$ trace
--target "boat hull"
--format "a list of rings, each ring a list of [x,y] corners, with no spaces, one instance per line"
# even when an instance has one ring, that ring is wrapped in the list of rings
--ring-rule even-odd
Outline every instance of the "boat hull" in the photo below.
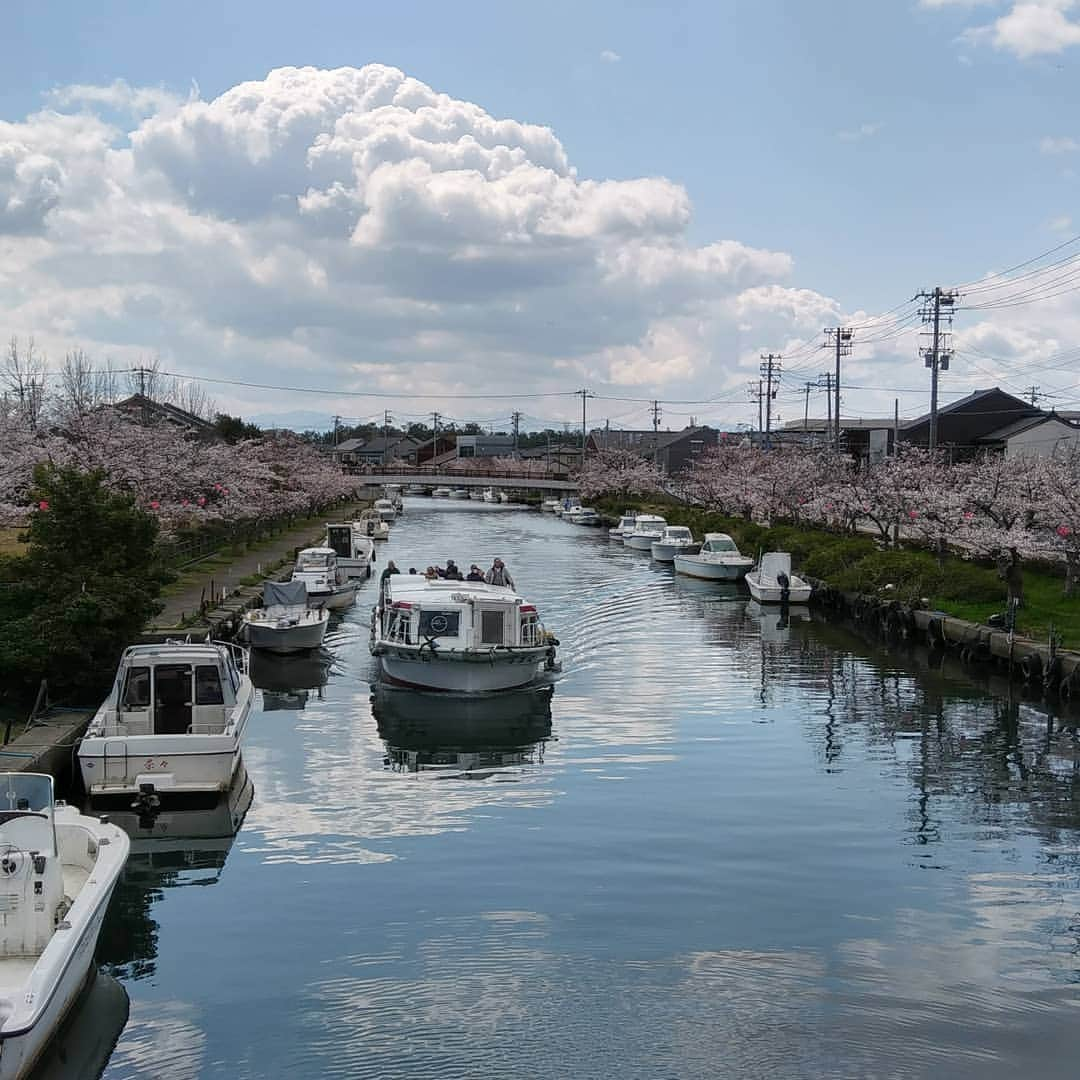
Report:
[[[251,647],[281,654],[300,652],[318,648],[322,645],[325,636],[328,620],[324,618],[319,621],[281,628],[245,620],[248,643]]]
[[[368,559],[338,557],[338,567],[345,572],[346,576],[351,580],[365,580],[371,576],[371,563]]]
[[[624,535],[623,538],[624,545],[635,550],[650,552],[653,544],[659,537],[653,536],[628,536]]]
[[[811,586],[805,583],[797,584],[793,583],[789,589],[786,600],[779,585],[768,583],[762,584],[751,575],[747,575],[745,580],[753,599],[761,603],[774,603],[805,604],[809,602],[812,590]]]
[[[681,546],[673,544],[663,544],[659,542],[654,542],[651,546],[651,554],[653,559],[659,562],[668,563],[672,563],[678,553],[684,549],[685,545]]]
[[[695,556],[682,555],[676,554],[673,560],[676,571],[689,576],[707,580],[736,581],[744,577],[752,565],[750,559],[743,565],[724,563],[702,560]]]
[[[314,608],[324,608],[328,610],[342,610],[351,606],[355,601],[358,586],[354,581],[346,585],[340,586],[330,593],[309,593],[309,604]]]
[[[399,653],[379,657],[382,675],[394,684],[425,689],[461,693],[481,693],[518,688],[532,684],[543,671],[545,657],[519,655],[487,662],[422,658],[416,654],[406,655]]]

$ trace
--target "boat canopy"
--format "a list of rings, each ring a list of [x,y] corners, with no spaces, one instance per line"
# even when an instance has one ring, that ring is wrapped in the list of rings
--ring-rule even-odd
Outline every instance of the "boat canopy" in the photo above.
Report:
[[[298,606],[307,607],[308,601],[307,589],[303,581],[292,580],[287,582],[265,581],[263,588],[263,601],[264,607],[282,606],[291,607]]]
[[[684,526],[669,526],[664,529],[663,540],[692,540],[692,534],[689,528]]]
[[[790,580],[791,574],[791,555],[787,552],[767,552],[762,555],[759,571],[760,579],[777,579],[780,573],[784,573]]]
[[[719,533],[710,533],[706,535],[702,551],[729,553],[739,554],[738,547],[728,534]]]
[[[317,570],[327,568],[336,565],[336,552],[330,548],[309,548],[299,552],[297,559],[297,570]]]

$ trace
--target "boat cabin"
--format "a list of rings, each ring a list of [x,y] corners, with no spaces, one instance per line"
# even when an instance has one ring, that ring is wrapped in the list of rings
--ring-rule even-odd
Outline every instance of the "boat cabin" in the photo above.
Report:
[[[635,518],[630,535],[651,535],[658,538],[667,526],[666,520],[659,515],[641,514]]]
[[[168,643],[162,645],[136,645],[125,649],[112,691],[91,725],[88,736],[220,734],[225,730],[241,687],[241,675],[230,649],[224,645]]]
[[[331,548],[310,548],[299,551],[291,580],[303,582],[309,594],[332,592],[337,585],[341,584],[336,552]]]
[[[536,608],[508,588],[480,583],[425,579],[414,575],[395,575],[386,579],[381,610],[381,636],[385,642],[407,645],[428,645],[435,650],[470,650],[506,646],[536,646],[542,643],[543,631]]]
[[[620,518],[617,528],[618,531],[627,533],[633,530],[636,517],[636,512],[630,511],[623,514]]]
[[[693,539],[692,532],[688,527],[682,526],[666,526],[663,531],[659,542],[665,544],[693,544]]]
[[[707,533],[700,553],[719,553],[736,555],[740,554],[738,547],[729,535],[722,533]]]

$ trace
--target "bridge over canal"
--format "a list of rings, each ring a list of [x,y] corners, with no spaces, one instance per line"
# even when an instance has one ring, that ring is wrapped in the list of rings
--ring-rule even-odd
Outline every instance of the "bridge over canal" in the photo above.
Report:
[[[349,469],[365,486],[382,486],[386,484],[397,484],[403,487],[412,484],[427,487],[443,487],[472,489],[492,487],[496,489],[542,491],[556,493],[577,492],[579,487],[578,480],[565,477],[553,477],[538,470],[534,473],[486,472],[461,473],[437,467],[427,468],[420,466],[415,468],[401,469],[377,467]]]

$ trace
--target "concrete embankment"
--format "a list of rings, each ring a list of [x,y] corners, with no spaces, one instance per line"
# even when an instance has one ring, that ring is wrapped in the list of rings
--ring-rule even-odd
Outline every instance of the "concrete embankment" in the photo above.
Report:
[[[72,767],[74,748],[88,726],[92,713],[88,710],[50,709],[25,721],[17,722],[11,726],[11,739],[0,748],[0,769],[7,771],[21,771],[49,773],[63,782],[69,777]]]
[[[949,653],[967,667],[991,667],[1011,681],[1022,683],[1029,691],[1063,702],[1080,701],[1080,653],[1011,634],[1006,631],[952,617],[943,612],[914,608],[897,601],[838,590],[824,582],[811,580],[814,587],[813,604],[837,617],[849,619],[865,630],[870,630],[887,639],[924,644],[931,649]]]

